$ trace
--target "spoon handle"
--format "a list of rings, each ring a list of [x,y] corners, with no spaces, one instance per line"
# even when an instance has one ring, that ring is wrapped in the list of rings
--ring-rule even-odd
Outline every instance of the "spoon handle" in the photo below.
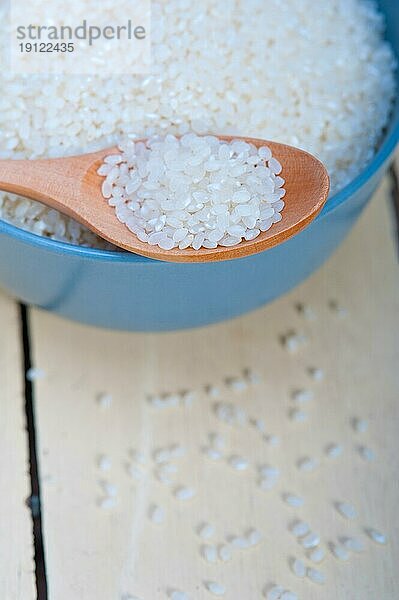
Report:
[[[19,195],[40,201],[49,206],[53,207],[55,202],[55,198],[62,198],[62,191],[64,190],[66,183],[64,176],[64,168],[58,169],[55,161],[43,160],[0,160],[0,190]]]
[[[81,200],[81,194],[82,182],[87,170],[96,158],[97,154],[87,154],[87,155],[62,158],[27,160],[0,160],[0,190],[36,200],[69,216],[76,217],[76,211]]]

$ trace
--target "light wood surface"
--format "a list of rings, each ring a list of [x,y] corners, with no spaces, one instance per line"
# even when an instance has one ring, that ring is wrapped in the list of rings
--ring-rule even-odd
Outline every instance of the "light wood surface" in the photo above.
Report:
[[[1,400],[0,423],[0,511],[1,518],[0,533],[0,598],[6,600],[34,600],[35,596],[33,550],[32,527],[29,509],[26,504],[30,494],[27,436],[25,430],[25,422],[23,388],[23,365],[19,340],[18,310],[14,301],[0,294],[0,327],[1,333],[0,356],[0,396]]]
[[[121,600],[130,596],[144,600],[165,599],[170,588],[185,591],[192,600],[212,598],[203,582],[214,580],[225,586],[227,600],[257,600],[273,581],[297,593],[301,600],[393,600],[399,597],[398,469],[399,465],[398,427],[399,285],[397,257],[387,199],[387,180],[351,235],[328,264],[294,292],[267,307],[235,321],[195,331],[157,335],[113,333],[77,325],[39,311],[32,311],[33,363],[47,374],[35,384],[37,429],[42,480],[43,521],[50,600]],[[364,539],[367,550],[343,563],[329,553],[319,568],[328,580],[323,587],[293,576],[288,564],[291,557],[305,558],[304,551],[287,528],[296,517],[305,519],[322,537],[323,546],[338,536],[353,535]],[[202,520],[214,524],[217,533],[208,543],[221,543],[228,535],[239,535],[253,526],[263,533],[263,541],[254,549],[233,551],[232,561],[209,564],[199,555],[202,543],[195,530]],[[252,425],[232,426],[220,421],[215,414],[216,401],[242,408],[250,418],[264,418],[267,433],[280,436],[280,447],[271,447]],[[154,478],[153,451],[180,442],[188,453],[172,462],[179,468],[170,487]],[[192,405],[160,408],[153,407],[148,396],[187,389],[196,392]],[[290,396],[295,389],[312,389],[316,397],[303,407],[309,421],[294,422],[288,416],[294,405]],[[213,462],[202,453],[210,432],[220,432],[227,443],[223,460]],[[266,491],[259,489],[257,467],[266,464],[278,467],[282,473],[274,489]],[[226,377],[240,377],[244,368],[250,368],[262,378],[240,393],[223,384]],[[359,514],[354,521],[345,521],[334,508],[335,501],[351,502]],[[117,487],[116,505],[108,508],[99,506],[106,495],[99,482],[104,480]],[[363,534],[366,527],[374,527],[388,536],[388,544],[379,547]],[[294,492],[306,499],[303,508],[293,509],[280,500],[284,492]],[[247,471],[237,472],[227,463],[230,455],[241,455],[251,462]],[[299,471],[296,462],[309,455],[321,463],[311,474]],[[165,508],[165,523],[153,524],[147,516],[153,503]],[[292,330],[299,334],[297,352],[290,352],[280,339]],[[195,489],[197,495],[189,500],[177,500],[173,491],[181,485]],[[343,444],[343,455],[335,460],[325,456],[325,447],[332,442]],[[351,423],[354,417],[368,419],[368,432],[355,434]],[[296,308],[298,301],[311,306],[317,319],[308,321]],[[358,455],[359,444],[375,451],[375,461],[368,463]],[[98,456],[105,455],[113,461],[108,472],[98,469]],[[221,394],[216,400],[203,391],[210,383],[220,388]],[[324,381],[313,381],[308,368],[324,369]],[[127,473],[130,464],[144,471],[140,482]],[[143,452],[146,462],[142,467],[133,463],[133,450]],[[98,402],[98,394],[111,393],[113,403]],[[329,306],[332,300],[348,310],[347,316]]]
[[[172,262],[200,262],[224,260],[242,257],[256,253],[281,243],[306,227],[322,209],[329,193],[329,179],[325,168],[317,159],[305,151],[282,144],[258,139],[226,136],[220,136],[220,140],[244,139],[259,148],[267,144],[283,166],[282,176],[285,180],[286,195],[282,221],[273,225],[268,231],[262,233],[254,240],[241,242],[238,246],[195,250],[193,248],[165,250],[141,241],[122,223],[115,217],[115,211],[102,196],[101,186],[104,179],[96,173],[106,156],[119,153],[118,148],[110,148],[86,155],[62,158],[33,160],[0,160],[0,189],[38,200],[46,205],[72,217],[106,240],[124,249],[144,256]]]

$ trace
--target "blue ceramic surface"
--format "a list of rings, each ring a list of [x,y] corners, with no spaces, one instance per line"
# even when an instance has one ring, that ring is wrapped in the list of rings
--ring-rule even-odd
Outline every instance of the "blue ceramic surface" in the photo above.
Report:
[[[280,246],[257,255],[237,260],[205,264],[176,264],[159,262],[126,253],[108,252],[78,247],[45,239],[0,221],[0,286],[22,301],[82,322],[109,328],[140,331],[160,331],[200,326],[231,318],[256,308],[283,294],[308,276],[328,258],[350,230],[382,178],[399,138],[399,98],[383,143],[371,164],[349,185],[330,199],[320,216],[304,231]],[[379,5],[387,17],[387,35],[399,58],[399,0],[380,0]]]

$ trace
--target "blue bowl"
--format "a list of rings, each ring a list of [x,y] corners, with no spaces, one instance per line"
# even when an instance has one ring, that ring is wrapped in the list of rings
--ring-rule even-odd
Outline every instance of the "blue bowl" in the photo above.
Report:
[[[115,329],[139,331],[162,331],[201,326],[231,318],[256,308],[283,294],[308,276],[326,260],[346,236],[382,179],[399,139],[399,103],[398,99],[382,145],[372,161],[359,176],[340,192],[331,198],[318,218],[304,231],[280,246],[257,255],[235,260],[208,264],[177,264],[160,262],[121,252],[109,252],[79,247],[46,239],[0,221],[0,285],[24,302],[84,323]],[[399,0],[380,0],[379,4],[386,17],[388,38],[399,58]]]

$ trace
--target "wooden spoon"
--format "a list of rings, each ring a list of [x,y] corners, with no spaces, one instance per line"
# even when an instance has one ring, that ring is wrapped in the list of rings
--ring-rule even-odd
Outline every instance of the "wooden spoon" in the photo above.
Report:
[[[155,259],[174,262],[202,262],[241,258],[265,250],[283,242],[304,229],[319,213],[326,201],[329,190],[329,178],[324,165],[309,153],[283,144],[257,139],[232,136],[217,136],[222,140],[229,142],[234,139],[244,140],[258,147],[267,145],[283,167],[282,176],[285,180],[285,206],[282,212],[283,219],[251,241],[244,241],[235,246],[196,250],[192,248],[165,250],[141,241],[123,224],[116,219],[115,211],[102,196],[101,188],[104,178],[98,175],[97,171],[106,156],[121,152],[115,147],[84,155],[51,159],[27,160],[0,160],[0,189],[12,193],[36,200],[73,218],[104,239],[128,251]]]

